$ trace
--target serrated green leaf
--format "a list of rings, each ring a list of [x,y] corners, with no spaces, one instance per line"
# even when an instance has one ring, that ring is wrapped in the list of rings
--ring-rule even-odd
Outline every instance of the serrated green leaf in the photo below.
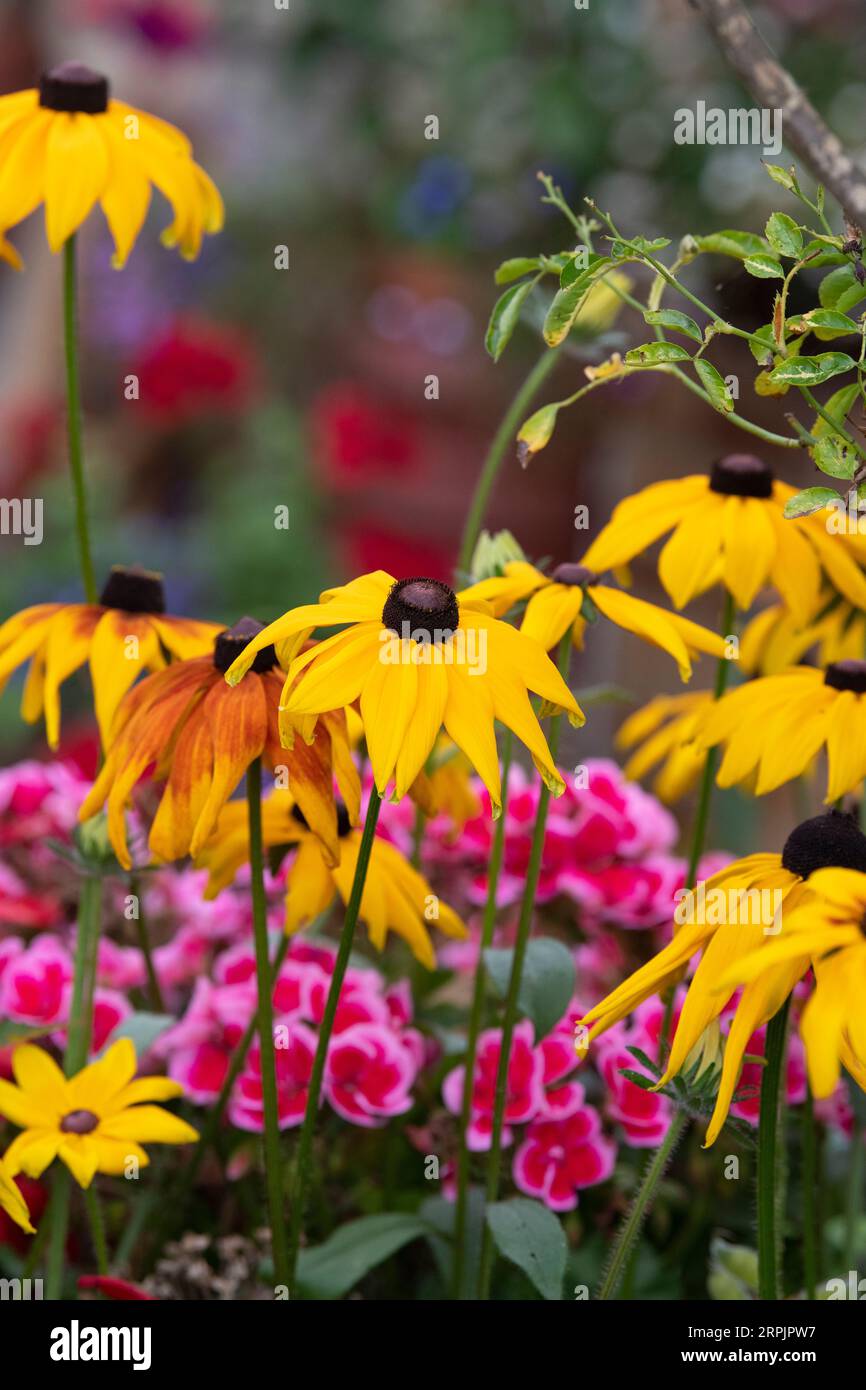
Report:
[[[568,335],[581,308],[585,297],[597,279],[606,272],[612,263],[609,257],[595,257],[590,266],[567,286],[558,290],[553,299],[546,315],[542,331],[546,342],[552,347],[559,345]]]
[[[773,357],[776,346],[773,324],[769,323],[758,328],[753,335],[761,340],[761,344],[756,344],[753,339],[749,340],[748,346],[759,366],[764,367],[768,365]]]
[[[541,268],[539,258],[517,257],[502,262],[495,272],[494,278],[496,285],[509,284],[514,281]]]
[[[841,436],[827,432],[809,452],[815,463],[825,474],[837,478],[851,481],[858,467],[859,457],[855,450]]]
[[[849,355],[842,353],[823,353],[813,357],[806,356],[788,360],[780,363],[768,373],[768,379],[777,384],[800,385],[810,385],[820,384],[836,375],[853,368],[857,365]]]
[[[619,1073],[627,1080],[633,1084],[646,1091],[650,1091],[656,1083],[655,1079],[642,1073],[630,1068],[619,1068]]]
[[[492,311],[485,338],[485,348],[496,363],[509,341],[519,320],[521,309],[529,294],[535,286],[535,280],[526,280],[508,289],[497,301]]]
[[[759,254],[746,257],[743,262],[744,267],[749,274],[755,277],[764,279],[773,278],[784,279],[785,272],[779,262],[775,260],[770,256],[765,254]]]
[[[803,490],[787,501],[784,508],[784,516],[787,520],[812,514],[823,509],[828,503],[839,504],[839,494],[836,490],[820,486],[815,486]]]
[[[821,306],[827,309],[835,309],[845,314],[866,296],[866,287],[860,285],[856,278],[851,263],[847,263],[829,272],[821,281],[818,293]]]
[[[716,368],[704,358],[697,358],[694,363],[696,371],[704,388],[709,396],[712,404],[720,413],[726,414],[732,412],[734,408],[734,403],[722,377]]]
[[[644,310],[644,321],[652,326],[659,326],[683,333],[698,343],[703,343],[703,334],[697,323],[689,316],[679,311],[671,309]]]
[[[567,1250],[567,1243],[560,1221],[543,1203],[519,1197],[491,1204],[487,1209],[486,1220],[500,1254],[524,1272],[545,1300],[561,1300]]]
[[[830,310],[822,308],[808,311],[801,315],[794,315],[787,320],[787,327],[790,331],[798,333],[820,329],[828,331],[832,330],[835,334],[850,334],[859,332],[858,325],[846,315],[835,310]]]
[[[803,246],[803,239],[801,231],[792,218],[783,213],[777,213],[770,215],[765,228],[765,235],[770,245],[778,254],[789,258],[796,259],[800,256]]]
[[[701,252],[723,255],[743,260],[748,256],[762,255],[767,249],[766,242],[760,237],[752,233],[729,229],[694,238]]]
[[[566,261],[560,273],[560,288],[566,289],[588,272],[600,268],[602,263],[606,266],[612,264],[610,257],[602,257],[594,253],[584,255],[574,254]]]
[[[635,348],[626,353],[625,362],[630,365],[648,365],[670,363],[689,360],[689,353],[681,346],[673,343],[654,341]]]

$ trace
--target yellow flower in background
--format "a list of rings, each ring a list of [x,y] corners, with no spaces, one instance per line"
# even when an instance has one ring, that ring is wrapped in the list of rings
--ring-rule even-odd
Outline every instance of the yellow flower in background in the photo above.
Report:
[[[815,617],[804,623],[782,605],[771,605],[760,612],[746,625],[740,640],[740,666],[749,674],[777,674],[800,662],[807,653],[814,651],[818,664],[823,667],[845,659],[859,659],[866,650],[866,613],[850,605],[833,593],[824,591]]]
[[[203,236],[221,231],[224,218],[223,202],[213,181],[193,159],[191,143],[181,131],[164,121],[110,97],[108,79],[78,63],[65,63],[41,76],[40,87],[0,97],[0,231],[17,225],[44,203],[47,240],[52,251],[57,253],[99,202],[115,242],[114,266],[123,267],[145,220],[154,185],[170,203],[175,217],[161,237],[165,246],[177,247],[187,260],[198,256]],[[6,246],[5,258],[15,264],[18,254]]]
[[[4,1159],[0,1158],[0,1210],[4,1211],[22,1230],[29,1234],[35,1234],[35,1229],[31,1223],[29,1209],[20,1190],[13,1180],[12,1176],[7,1169]]]
[[[654,993],[662,994],[677,984],[689,960],[700,950],[700,960],[688,986],[665,1071],[655,1089],[659,1089],[685,1067],[706,1030],[719,1018],[739,984],[744,984],[727,1036],[717,1098],[705,1139],[706,1147],[715,1141],[729,1112],[750,1036],[776,1013],[810,965],[810,952],[804,941],[796,951],[778,948],[796,914],[811,915],[818,886],[828,868],[866,868],[866,838],[851,817],[833,811],[802,823],[789,836],[782,854],[755,854],[732,864],[706,880],[677,908],[682,920],[669,944],[587,1013],[581,1021],[589,1030],[579,1043],[579,1055],[584,1055],[593,1039],[611,1027]],[[866,886],[866,875],[855,875]]]
[[[826,749],[828,765],[827,803],[834,802],[860,784],[866,773],[866,663],[862,660],[841,660],[821,669],[799,666],[777,675],[757,678],[720,697],[701,718],[697,745],[704,749],[721,744],[725,750],[716,780],[720,787],[729,787],[755,774],[754,793],[762,796],[801,775],[822,747]]]
[[[7,1172],[38,1178],[58,1156],[82,1188],[88,1188],[96,1172],[121,1176],[132,1157],[143,1167],[150,1162],[143,1143],[193,1143],[200,1137],[190,1125],[153,1102],[177,1098],[184,1091],[180,1084],[162,1076],[134,1080],[137,1064],[134,1044],[127,1038],[114,1043],[102,1057],[68,1079],[44,1049],[28,1044],[14,1050],[11,1063],[16,1085],[0,1079],[0,1113],[22,1129],[5,1155]]]
[[[583,301],[573,324],[578,333],[596,336],[610,329],[625,305],[621,293],[630,291],[633,285],[632,279],[622,272],[613,271],[595,282]]]
[[[842,1065],[866,1091],[866,925],[866,859],[858,868],[821,868],[809,878],[810,896],[784,918],[781,933],[760,951],[737,962],[719,982],[725,989],[743,983],[748,990],[756,974],[765,970],[768,962],[780,970],[789,967],[802,973],[812,964],[816,983],[800,1018],[800,1032],[805,1046],[810,1085],[819,1100],[830,1096],[838,1083]]]
[[[140,674],[165,668],[168,656],[183,660],[210,651],[220,626],[166,614],[162,576],[136,567],[113,567],[97,605],[46,603],[25,609],[0,626],[0,691],[14,669],[30,661],[20,712],[27,723],[34,723],[44,714],[48,744],[56,749],[60,736],[60,685],[87,661],[89,665],[102,744],[106,745],[110,728],[121,699]]]
[[[695,623],[615,588],[599,583],[598,575],[584,564],[562,563],[548,576],[527,561],[506,563],[502,575],[482,580],[457,595],[461,601],[488,602],[497,616],[502,616],[520,601],[528,600],[520,631],[549,651],[571,629],[573,645],[581,649],[586,625],[586,599],[602,615],[617,626],[668,653],[676,661],[681,679],[686,682],[692,675],[692,659],[699,651],[721,657],[726,654],[725,639]]]
[[[317,718],[325,712],[358,700],[377,789],[382,796],[393,779],[395,800],[403,797],[423,769],[442,727],[473,765],[490,793],[495,815],[501,809],[501,787],[494,724],[498,719],[525,744],[547,786],[558,796],[565,789],[529,699],[530,690],[543,698],[549,708],[565,710],[574,726],[584,723],[584,716],[554,664],[534,640],[490,616],[488,605],[461,599],[441,581],[423,577],[398,580],[378,570],[321,594],[319,603],[293,609],[261,632],[227,671],[226,680],[236,685],[264,646],[273,643],[289,669],[282,695],[283,733],[290,738],[292,721]],[[316,627],[347,627],[299,655],[299,648]]]
[[[670,531],[658,559],[658,577],[678,609],[717,583],[723,583],[743,611],[749,608],[761,588],[769,582],[775,586],[790,611],[803,620],[814,614],[824,580],[855,605],[866,608],[866,578],[858,566],[864,549],[844,537],[829,534],[820,514],[785,520],[783,507],[796,490],[778,481],[762,461],[750,455],[729,455],[714,465],[710,475],[697,475],[656,483],[622,500],[588,551],[583,563],[598,571],[620,568]]]
[[[298,848],[294,859],[288,868],[285,929],[291,935],[326,911],[338,896],[347,905],[350,896],[362,837],[360,831],[353,829],[342,806],[340,810],[340,857],[336,866],[325,861],[319,841],[311,834],[302,814],[286,791],[276,791],[262,802],[262,831],[265,848]],[[429,884],[386,839],[375,836],[358,916],[366,923],[371,943],[381,952],[390,930],[406,941],[417,959],[430,970],[435,968],[436,956],[428,931],[428,922],[450,938],[464,939],[468,932],[457,914],[434,894]],[[224,808],[213,835],[195,862],[210,872],[205,896],[211,899],[226,887],[249,857],[248,825],[243,804],[231,803]]]
[[[339,858],[337,814],[333,788],[334,776],[355,820],[360,805],[360,780],[349,749],[344,712],[331,710],[320,720],[309,743],[299,739],[291,751],[283,750],[278,733],[278,708],[283,679],[273,647],[263,647],[247,678],[235,689],[226,685],[222,674],[262,625],[248,617],[211,640],[209,654],[177,663],[146,678],[120,705],[107,745],[106,760],[79,812],[80,821],[90,818],[108,801],[108,834],[118,861],[127,869],[132,866],[126,835],[125,812],[139,779],[152,767],[154,780],[166,782],[150,831],[148,845],[156,862],[170,862],[198,852],[209,838],[220,812],[256,758],[263,757],[269,767],[284,767],[293,793],[331,862]]]
[[[704,768],[706,755],[697,745],[695,740],[701,717],[713,702],[713,693],[704,690],[656,697],[624,720],[616,735],[616,743],[619,748],[632,751],[622,771],[628,780],[641,781],[657,765],[662,764],[652,783],[653,792],[668,805],[686,794],[696,783]]]
[[[440,735],[433,752],[428,777],[434,814],[446,815],[451,821],[454,835],[458,835],[468,821],[481,814],[482,806],[480,798],[471,780],[472,766],[468,759],[446,736]]]

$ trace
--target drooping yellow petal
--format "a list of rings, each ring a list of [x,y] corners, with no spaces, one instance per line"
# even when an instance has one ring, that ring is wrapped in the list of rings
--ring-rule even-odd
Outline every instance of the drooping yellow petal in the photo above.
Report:
[[[28,1206],[20,1190],[7,1171],[4,1161],[0,1158],[0,1208],[24,1231],[29,1234],[35,1234],[35,1228],[32,1224]]]
[[[109,165],[107,145],[102,127],[87,114],[55,112],[48,131],[45,159],[45,204],[46,234],[52,251],[58,252],[70,235],[78,229],[102,195],[108,182]]]
[[[584,555],[582,563],[599,574],[625,564],[682,521],[692,507],[704,499],[708,491],[708,478],[704,475],[692,475],[681,479],[659,482],[625,498],[614,510],[610,520]]]
[[[659,578],[677,608],[682,608],[696,596],[704,592],[713,582],[723,550],[724,505],[716,493],[708,492],[703,500],[693,505],[674,531],[660,553],[658,567]]]
[[[394,773],[397,759],[405,741],[409,724],[413,718],[418,698],[419,668],[414,659],[412,648],[417,645],[410,640],[394,638],[389,648],[384,650],[369,671],[361,693],[361,711],[371,763],[378,792],[383,796]]]
[[[521,632],[535,641],[547,652],[558,645],[565,632],[572,628],[580,613],[584,595],[581,587],[552,583],[539,590],[530,598],[520,628]]]
[[[676,661],[681,679],[686,682],[691,678],[692,670],[688,649],[684,640],[663,611],[650,603],[618,590],[599,585],[590,587],[587,592],[601,613],[617,625],[667,652]]]
[[[725,555],[724,582],[741,610],[746,610],[750,607],[757,593],[765,582],[775,559],[777,546],[775,530],[769,516],[766,503],[756,498],[728,497],[725,502],[723,528]]]
[[[128,137],[121,123],[110,112],[95,118],[100,122],[108,153],[109,170],[107,180],[99,201],[113,238],[115,247],[113,264],[116,269],[122,269],[145,221],[151,198],[151,185],[144,167],[136,151],[136,141]]]
[[[38,109],[5,126],[0,134],[0,227],[6,228],[14,226],[31,214],[43,199],[45,188],[45,149],[53,114],[48,111]]]

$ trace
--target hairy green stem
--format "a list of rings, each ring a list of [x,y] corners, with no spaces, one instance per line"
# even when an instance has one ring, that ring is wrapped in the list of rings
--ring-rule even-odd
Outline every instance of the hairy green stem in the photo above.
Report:
[[[96,1188],[92,1185],[85,1190],[85,1201],[91,1232],[91,1237],[99,1275],[107,1275],[109,1271],[109,1260],[105,1229],[101,1205]]]
[[[851,1137],[846,1193],[844,1261],[845,1270],[851,1269],[860,1253],[858,1246],[859,1229],[864,1209],[864,1171],[866,1171],[866,1144],[864,1144],[864,1129],[861,1121],[855,1116]]]
[[[782,1297],[781,1280],[783,1241],[781,1228],[783,1183],[781,1170],[784,1157],[784,1138],[782,1122],[787,1031],[790,997],[770,1021],[767,1028],[765,1052],[766,1065],[762,1076],[758,1138],[757,1185],[757,1221],[759,1276],[759,1294],[762,1299],[773,1300]]]
[[[818,1177],[817,1152],[817,1133],[812,1088],[808,1085],[802,1113],[802,1168],[804,1285],[807,1299],[814,1301],[819,1276],[818,1259],[818,1223],[817,1200]]]
[[[261,812],[261,761],[256,758],[247,771],[247,794],[251,895],[252,901],[258,1000],[258,1030],[260,1042],[260,1060],[264,1118],[264,1153],[275,1284],[288,1285],[289,1271],[284,1212],[284,1190],[280,1138],[273,1023],[272,987],[267,922],[267,909],[264,885],[264,865]]]
[[[296,1273],[302,1226],[311,1177],[313,1143],[328,1049],[342,986],[351,952],[381,804],[381,799],[375,786],[371,789],[355,871],[326,1004],[319,1030],[318,1042],[310,1079],[307,1103],[299,1138],[292,1191],[289,1238],[289,1265],[288,1286],[292,1299],[297,1295]]]
[[[516,394],[501,421],[483,463],[466,518],[457,565],[458,573],[469,574],[473,552],[481,530],[490,496],[508,447],[512,444],[529,406],[558,359],[560,350],[546,347]]]
[[[76,238],[74,233],[64,244],[63,257],[63,296],[68,455],[74,496],[75,524],[81,573],[86,600],[90,604],[97,604],[98,596],[91,550],[88,520],[88,508],[83,453],[83,438],[79,363],[76,259]]]
[[[143,954],[148,982],[149,1003],[156,1013],[163,1014],[167,1011],[153,957],[153,949],[144,908],[141,883],[138,875],[133,875],[130,880],[130,891],[136,901],[136,914],[135,921],[139,947]]]
[[[508,784],[512,753],[512,735],[507,729],[503,741],[502,764],[502,810],[495,827],[488,870],[488,888],[483,917],[479,956],[475,973],[464,1063],[464,1078],[457,1160],[457,1193],[455,1209],[454,1298],[461,1299],[464,1295],[464,1277],[467,1234],[469,1172],[470,1162],[467,1135],[471,1119],[473,1082],[478,1042],[484,1011],[486,978],[483,955],[492,942],[497,910],[497,894],[504,854],[505,832],[508,804]]]
[[[618,1232],[609,1261],[597,1294],[599,1300],[609,1301],[615,1298],[618,1287],[656,1195],[660,1183],[689,1120],[687,1112],[678,1108],[674,1113],[665,1139],[648,1161],[640,1187]]]

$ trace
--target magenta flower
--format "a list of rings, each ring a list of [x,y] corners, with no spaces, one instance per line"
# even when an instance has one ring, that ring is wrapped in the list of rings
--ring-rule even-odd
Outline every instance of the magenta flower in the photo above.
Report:
[[[279,1125],[281,1129],[297,1126],[303,1121],[317,1040],[315,1033],[304,1024],[296,1021],[284,1026],[286,1031],[278,1033],[275,1055]],[[228,1108],[229,1120],[238,1128],[256,1133],[264,1131],[264,1108],[261,1075],[260,1047],[257,1038],[250,1048],[243,1068],[233,1088]]]
[[[533,1047],[533,1028],[529,1020],[523,1020],[515,1027],[509,1062],[502,1142],[506,1147],[513,1139],[512,1125],[526,1123],[536,1115],[544,1104],[544,1060],[541,1050]],[[490,1149],[496,1080],[501,1048],[501,1029],[489,1029],[479,1036],[472,1093],[471,1121],[467,1131],[467,1145],[472,1152]],[[466,1067],[459,1066],[446,1076],[442,1090],[443,1098],[448,1109],[454,1114],[461,1114]]]
[[[53,935],[44,934],[36,939],[32,945],[12,955],[8,961],[0,979],[0,1016],[35,1026],[65,1022],[68,1012],[72,975],[72,960],[66,947]]]
[[[592,1106],[585,1105],[561,1119],[539,1119],[532,1122],[514,1156],[513,1175],[516,1186],[527,1195],[542,1200],[552,1211],[563,1212],[577,1207],[579,1190],[604,1182],[612,1174],[616,1156],[616,1145],[602,1134],[600,1116]]]
[[[412,1107],[410,1091],[417,1072],[409,1053],[390,1029],[375,1024],[359,1023],[346,1029],[332,1039],[326,1064],[324,1091],[327,1100],[342,1117],[357,1125],[373,1128],[388,1118],[403,1113]]]

